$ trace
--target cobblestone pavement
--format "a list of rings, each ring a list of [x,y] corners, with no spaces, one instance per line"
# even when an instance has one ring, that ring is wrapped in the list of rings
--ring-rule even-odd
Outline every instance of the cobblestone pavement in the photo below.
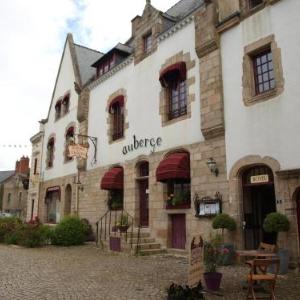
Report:
[[[0,245],[0,299],[6,300],[15,299],[29,300],[42,299],[60,300],[75,299],[100,299],[137,300],[166,299],[166,288],[171,282],[184,283],[187,275],[187,263],[186,259],[167,256],[135,257],[122,254],[105,253],[91,245],[66,248],[48,247],[37,249],[25,249],[20,247]],[[220,292],[224,296],[206,296],[206,299],[245,299],[245,292],[241,288],[241,280],[245,277],[246,269],[239,266],[221,268],[223,273],[222,288]],[[300,276],[293,273],[280,278],[276,289],[277,299],[300,299]]]

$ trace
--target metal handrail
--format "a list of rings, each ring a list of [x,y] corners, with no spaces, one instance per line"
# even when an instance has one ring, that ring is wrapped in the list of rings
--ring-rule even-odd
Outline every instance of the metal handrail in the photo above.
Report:
[[[122,238],[124,233],[126,244],[128,240],[128,229],[131,228],[130,248],[133,249],[133,236],[134,222],[134,218],[126,210],[122,209],[123,210],[107,210],[104,215],[102,215],[96,223],[96,246],[99,247],[99,242],[102,242],[102,240],[107,240],[107,238],[111,236],[112,232],[116,237],[117,231],[117,223],[119,219],[122,221],[125,215],[128,221],[129,227],[124,230],[125,231],[118,229]],[[140,231],[141,225],[138,226],[137,241],[135,254],[138,254],[140,241]]]

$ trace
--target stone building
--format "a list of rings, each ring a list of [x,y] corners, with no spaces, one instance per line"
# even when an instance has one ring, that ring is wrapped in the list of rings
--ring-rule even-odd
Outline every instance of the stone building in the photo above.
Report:
[[[14,171],[12,172],[10,176],[5,179],[2,183],[3,187],[2,208],[2,212],[7,212],[22,218],[22,219],[26,219],[26,210],[28,194],[29,174],[30,170],[29,169],[29,158],[23,156],[20,160],[16,162],[16,166]]]
[[[207,237],[211,231],[211,217],[221,210],[233,216],[238,223],[238,230],[227,238],[235,241],[239,248],[254,248],[261,240],[273,241],[262,230],[262,218],[270,211],[280,211],[289,216],[293,229],[287,234],[294,239],[289,246],[294,257],[298,255],[299,236],[297,210],[300,162],[296,154],[298,142],[296,135],[298,120],[295,115],[286,122],[285,117],[297,111],[298,86],[295,81],[298,68],[294,63],[299,45],[296,36],[299,30],[296,14],[299,3],[289,0],[240,0],[182,0],[165,12],[158,11],[147,0],[143,13],[132,20],[132,35],[125,44],[118,44],[105,54],[74,44],[71,34],[67,38],[47,119],[44,123],[40,170],[40,182],[38,214],[46,222],[58,222],[63,215],[75,212],[95,225],[99,219],[110,228],[116,220],[110,220],[121,209],[132,218],[132,224],[135,229],[140,226],[165,249],[186,249],[192,236],[200,233]],[[68,146],[74,143],[89,146],[87,159],[70,159]]]

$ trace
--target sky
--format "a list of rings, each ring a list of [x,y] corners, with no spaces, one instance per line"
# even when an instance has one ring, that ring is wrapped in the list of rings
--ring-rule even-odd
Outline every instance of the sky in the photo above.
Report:
[[[108,0],[11,0],[7,1],[1,0],[0,5],[0,105],[0,170],[14,170],[16,161],[23,156],[31,156],[31,149],[30,138],[39,131],[39,120],[46,118],[67,33],[72,32],[75,43],[80,44],[105,53],[119,42],[125,42],[131,35],[131,20],[137,15],[141,15],[147,0]],[[164,12],[180,0],[152,0],[151,5]]]

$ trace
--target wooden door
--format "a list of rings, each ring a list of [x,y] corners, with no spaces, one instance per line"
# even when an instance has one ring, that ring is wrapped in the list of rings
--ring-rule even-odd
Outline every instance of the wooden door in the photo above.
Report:
[[[172,231],[171,244],[172,248],[179,249],[185,249],[186,239],[186,225],[185,214],[173,214],[175,215],[171,215],[171,223],[172,228],[171,233]]]
[[[296,200],[297,202],[297,218],[298,228],[299,244],[300,242],[300,191],[298,191]]]
[[[148,187],[148,178],[147,180],[143,180],[139,181],[139,189],[140,209],[140,225],[144,227],[148,227],[149,225],[149,206]]]

